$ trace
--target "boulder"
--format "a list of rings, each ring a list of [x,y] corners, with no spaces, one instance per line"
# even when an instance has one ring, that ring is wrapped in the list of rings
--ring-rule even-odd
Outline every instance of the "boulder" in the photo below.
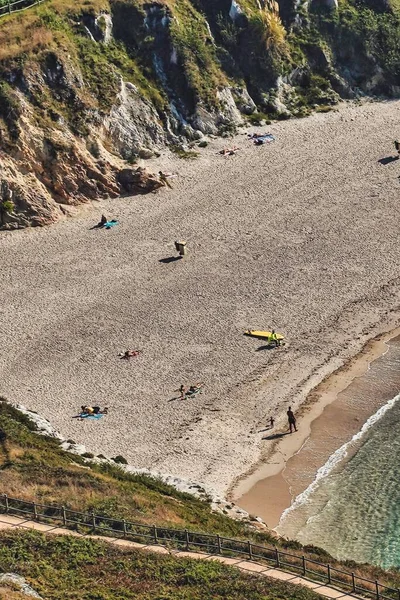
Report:
[[[144,194],[152,192],[163,186],[158,177],[154,174],[149,172],[146,168],[138,167],[137,169],[127,168],[120,170],[117,176],[117,180],[121,187],[121,191],[130,194]]]

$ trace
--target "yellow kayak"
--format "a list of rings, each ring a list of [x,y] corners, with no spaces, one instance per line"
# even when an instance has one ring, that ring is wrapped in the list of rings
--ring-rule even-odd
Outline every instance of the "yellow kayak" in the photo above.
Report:
[[[248,335],[253,337],[265,339],[269,339],[273,332],[269,331],[268,331],[246,330],[244,335]],[[284,336],[280,333],[276,333],[276,336],[277,340],[283,340]]]

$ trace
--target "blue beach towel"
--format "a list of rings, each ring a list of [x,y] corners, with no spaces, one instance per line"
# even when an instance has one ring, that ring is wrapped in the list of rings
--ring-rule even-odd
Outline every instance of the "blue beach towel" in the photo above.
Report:
[[[92,414],[82,413],[78,416],[81,418],[92,419],[99,419],[103,417],[105,415],[103,414]]]
[[[110,221],[108,221],[104,224],[103,228],[105,229],[109,229],[114,226],[118,224],[118,221],[114,220]]]

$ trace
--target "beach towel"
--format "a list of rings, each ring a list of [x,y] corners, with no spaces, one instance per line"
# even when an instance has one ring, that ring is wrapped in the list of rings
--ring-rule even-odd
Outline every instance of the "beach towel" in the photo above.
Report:
[[[275,137],[271,134],[264,134],[259,136],[258,136],[254,139],[254,143],[260,145],[266,143],[270,143],[274,141],[275,141]]]
[[[103,417],[105,415],[103,414],[97,413],[99,414],[93,414],[81,413],[80,415],[79,413],[79,418],[92,419],[99,419]]]
[[[105,229],[109,229],[114,226],[118,224],[118,221],[114,220],[111,220],[106,222],[103,227]]]

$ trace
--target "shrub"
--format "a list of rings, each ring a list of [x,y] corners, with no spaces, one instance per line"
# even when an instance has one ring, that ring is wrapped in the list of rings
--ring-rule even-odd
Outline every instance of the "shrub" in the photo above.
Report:
[[[128,462],[122,455],[118,455],[115,457],[111,459],[116,463],[121,464],[128,464]]]

